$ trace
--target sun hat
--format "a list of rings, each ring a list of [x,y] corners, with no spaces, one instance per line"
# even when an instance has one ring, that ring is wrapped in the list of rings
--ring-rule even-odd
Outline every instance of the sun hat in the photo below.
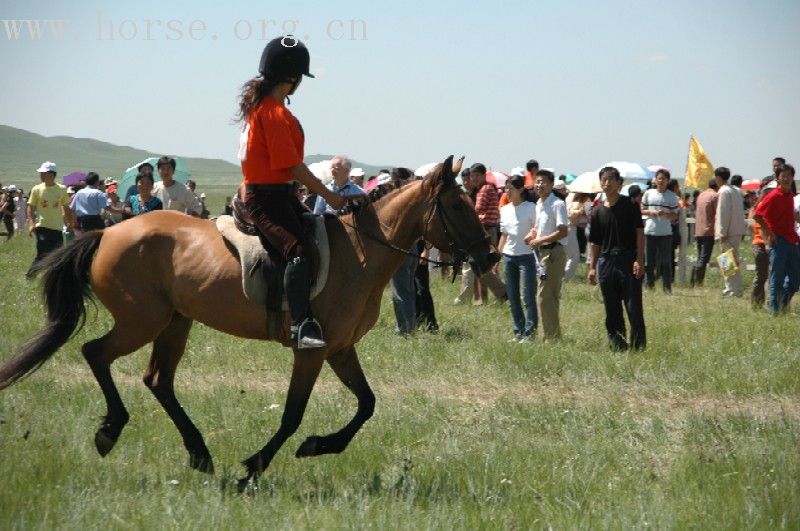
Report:
[[[36,170],[39,173],[44,173],[51,172],[56,173],[57,171],[57,167],[55,163],[48,161],[42,163],[40,167]]]

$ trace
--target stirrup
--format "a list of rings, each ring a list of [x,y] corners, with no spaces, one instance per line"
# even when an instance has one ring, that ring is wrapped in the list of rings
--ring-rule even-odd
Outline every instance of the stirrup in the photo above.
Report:
[[[291,329],[292,337],[295,349],[302,350],[320,348],[327,346],[327,344],[323,338],[321,327],[317,320],[313,318],[307,318],[298,325],[292,325]]]

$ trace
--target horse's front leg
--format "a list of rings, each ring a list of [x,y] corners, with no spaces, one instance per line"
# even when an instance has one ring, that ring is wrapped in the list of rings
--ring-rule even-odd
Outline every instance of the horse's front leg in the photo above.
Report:
[[[242,490],[250,480],[256,479],[269,465],[275,454],[289,437],[296,431],[300,424],[311,392],[320,372],[324,359],[324,350],[314,351],[304,350],[294,352],[294,364],[284,411],[279,429],[261,450],[242,462],[247,471],[247,476],[239,480],[239,489]]]
[[[352,346],[347,349],[343,350],[328,358],[328,363],[345,386],[352,391],[358,401],[357,412],[351,421],[339,431],[325,436],[310,436],[301,444],[296,453],[296,457],[305,457],[342,452],[362,426],[373,415],[375,404],[375,397],[367,381],[359,362],[355,348]]]

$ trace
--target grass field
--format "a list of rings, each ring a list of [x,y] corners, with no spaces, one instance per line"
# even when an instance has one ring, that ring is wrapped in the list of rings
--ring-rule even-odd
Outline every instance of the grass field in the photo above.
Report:
[[[236,339],[195,324],[176,381],[177,394],[205,437],[217,464],[215,477],[191,471],[178,432],[140,381],[149,353],[142,351],[117,362],[112,369],[132,418],[112,453],[103,460],[96,454],[91,438],[105,409],[101,394],[80,354],[80,344],[105,332],[109,324],[108,314],[90,308],[88,325],[37,373],[0,394],[0,529],[109,528],[609,528],[800,528],[800,357],[796,346],[800,329],[797,313],[771,320],[765,311],[751,312],[748,301],[721,299],[719,274],[712,270],[702,291],[679,286],[671,297],[655,291],[644,296],[649,346],[644,352],[612,353],[606,348],[599,292],[581,281],[566,284],[561,308],[565,338],[559,343],[510,344],[510,316],[505,306],[451,307],[458,286],[435,278],[432,285],[442,329],[439,333],[397,338],[388,295],[378,324],[357,347],[378,401],[376,412],[343,454],[297,461],[292,455],[305,436],[339,430],[355,412],[355,401],[327,368],[323,370],[300,430],[278,454],[255,492],[236,495],[235,479],[243,473],[238,462],[262,446],[278,425],[291,365],[291,353],[276,345]],[[9,359],[14,349],[40,328],[43,316],[37,285],[22,278],[33,254],[33,242],[21,237],[0,246],[0,267],[5,295],[0,300],[0,360]]]

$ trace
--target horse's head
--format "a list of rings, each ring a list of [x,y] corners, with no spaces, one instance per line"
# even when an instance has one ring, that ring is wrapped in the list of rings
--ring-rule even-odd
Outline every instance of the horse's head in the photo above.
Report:
[[[488,271],[499,258],[499,254],[492,250],[488,236],[479,221],[477,214],[469,197],[456,182],[456,177],[461,169],[463,157],[454,164],[452,154],[442,163],[436,166],[423,180],[423,184],[433,202],[430,215],[426,218],[424,238],[441,250],[453,254],[454,261],[462,261],[467,259],[475,272],[480,275]]]

